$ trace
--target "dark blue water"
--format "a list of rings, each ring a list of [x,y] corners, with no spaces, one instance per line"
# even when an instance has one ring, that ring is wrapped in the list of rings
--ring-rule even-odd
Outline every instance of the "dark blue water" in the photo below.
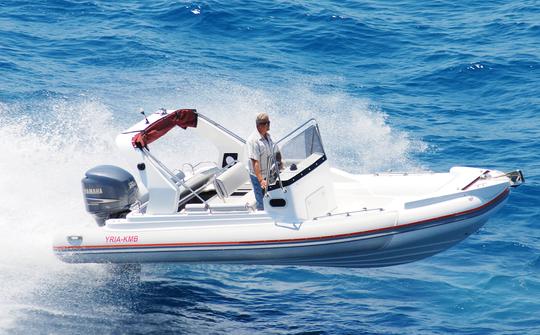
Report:
[[[283,334],[540,334],[540,115],[540,5],[539,1],[393,2],[320,1],[316,3],[258,1],[152,2],[63,1],[11,1],[0,4],[0,141],[3,145],[0,162],[0,333],[13,334],[181,334],[258,333]],[[348,269],[281,267],[144,265],[139,276],[124,276],[102,266],[60,264],[50,250],[52,234],[61,227],[87,224],[78,183],[87,168],[103,163],[124,164],[114,146],[114,135],[139,119],[139,107],[149,111],[158,108],[195,108],[247,138],[255,113],[270,112],[274,136],[283,135],[308,118],[317,118],[332,164],[352,172],[446,170],[455,165],[477,166],[507,171],[519,168],[525,172],[527,183],[514,191],[505,207],[482,230],[448,251],[417,263],[381,269]],[[204,158],[205,151],[181,150],[181,161]],[[175,147],[173,142],[160,149],[171,153]]]

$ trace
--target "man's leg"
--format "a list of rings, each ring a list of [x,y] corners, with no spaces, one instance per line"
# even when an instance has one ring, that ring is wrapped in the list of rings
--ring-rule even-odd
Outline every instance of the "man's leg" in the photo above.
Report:
[[[261,186],[256,176],[250,174],[250,177],[257,204],[257,210],[262,210],[264,209],[263,202],[263,191]]]

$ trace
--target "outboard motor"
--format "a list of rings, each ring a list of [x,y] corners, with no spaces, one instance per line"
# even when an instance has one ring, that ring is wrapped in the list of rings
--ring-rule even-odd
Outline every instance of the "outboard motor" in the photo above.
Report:
[[[124,217],[130,211],[130,207],[137,201],[138,191],[138,187],[134,178],[130,173],[118,167],[110,165],[100,165],[89,170],[85,173],[86,177],[82,179],[82,184],[84,199],[87,211],[93,215],[98,225],[102,227],[107,219]]]

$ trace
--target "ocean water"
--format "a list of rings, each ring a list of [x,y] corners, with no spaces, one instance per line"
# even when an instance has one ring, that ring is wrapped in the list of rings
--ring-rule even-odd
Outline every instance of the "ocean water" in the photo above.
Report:
[[[174,1],[8,1],[0,3],[0,230],[0,333],[13,334],[540,334],[540,3],[536,1],[334,1]],[[160,264],[142,266],[140,275],[123,275],[101,265],[67,265],[56,260],[50,247],[54,231],[70,225],[83,225],[92,220],[84,211],[79,182],[86,170],[101,163],[126,165],[114,147],[114,135],[140,119],[139,108],[150,112],[158,108],[195,108],[246,138],[256,112],[268,112],[272,119],[272,133],[278,138],[312,116],[319,121],[324,143],[333,165],[352,172],[403,171],[445,171],[456,164],[505,170],[523,169],[527,183],[513,191],[505,207],[477,233],[443,253],[415,263],[379,269],[336,269],[330,268]],[[158,149],[181,162],[204,159],[209,152],[191,147],[179,149],[173,140]],[[172,139],[199,142],[179,136]]]

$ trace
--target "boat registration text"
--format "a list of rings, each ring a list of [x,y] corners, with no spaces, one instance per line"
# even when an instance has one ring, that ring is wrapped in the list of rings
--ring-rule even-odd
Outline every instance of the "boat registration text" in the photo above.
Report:
[[[132,235],[122,236],[112,235],[110,236],[105,236],[106,243],[134,243],[138,242],[139,236],[137,235]]]

